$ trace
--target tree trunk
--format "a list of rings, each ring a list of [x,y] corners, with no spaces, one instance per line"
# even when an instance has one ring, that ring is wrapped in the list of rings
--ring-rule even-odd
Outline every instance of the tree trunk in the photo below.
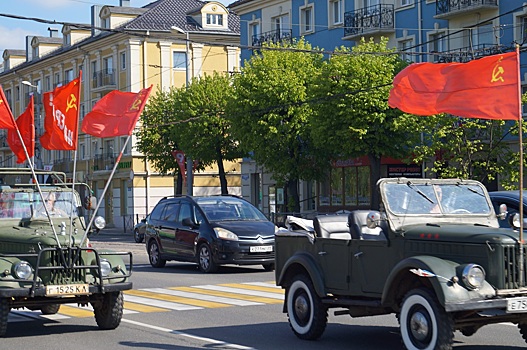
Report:
[[[227,195],[228,193],[227,181],[224,166],[222,157],[219,157],[218,162],[217,160],[218,165],[219,181],[220,179],[221,194],[223,195]]]
[[[180,195],[182,194],[183,182],[183,177],[180,171],[179,170],[177,174],[176,185],[176,195]]]
[[[371,209],[379,210],[380,206],[380,195],[378,191],[377,182],[381,176],[381,160],[380,156],[369,154],[368,158],[370,162],[370,179],[371,205]]]
[[[300,211],[299,195],[298,188],[299,180],[297,179],[290,179],[287,183],[287,197],[286,195],[287,203],[286,201],[287,206],[287,210],[292,212],[299,213]]]

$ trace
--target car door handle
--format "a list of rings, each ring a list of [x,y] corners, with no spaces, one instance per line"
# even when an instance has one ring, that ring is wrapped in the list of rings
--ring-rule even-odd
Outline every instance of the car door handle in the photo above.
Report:
[[[354,256],[357,260],[363,253],[363,252],[359,252],[355,254],[354,255]]]
[[[328,253],[324,251],[319,251],[321,252],[317,252],[319,253],[317,254],[322,256],[327,254]]]

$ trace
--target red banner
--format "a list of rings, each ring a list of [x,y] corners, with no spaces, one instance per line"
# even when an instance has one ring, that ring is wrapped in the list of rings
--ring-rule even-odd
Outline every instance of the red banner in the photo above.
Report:
[[[82,124],[82,131],[87,134],[101,138],[118,136],[131,135],[148,99],[152,86],[148,88],[143,89],[137,93],[125,92],[115,90],[110,92],[95,104],[91,111],[84,118]]]
[[[432,115],[442,113],[447,113],[457,116],[471,118],[511,120],[517,120],[521,117],[519,113],[519,53],[513,52],[490,56],[464,63],[446,63],[442,64],[428,63],[422,63],[412,64],[404,69],[394,78],[393,87],[390,92],[389,101],[390,107],[397,108],[407,113],[419,115]]]
[[[78,125],[81,79],[82,72],[80,72],[79,77],[70,82],[64,86],[55,88],[52,92],[43,93],[43,101],[45,113],[44,125],[45,127],[45,133],[41,136],[40,141],[44,148],[50,150],[77,150]]]
[[[180,172],[182,174],[184,182],[185,180],[186,182],[186,175],[185,166],[186,162],[185,158],[185,154],[184,152],[179,150],[171,151],[174,158],[177,162],[179,166]]]
[[[35,141],[34,110],[34,99],[31,95],[30,101],[24,112],[17,118],[16,123],[25,146],[29,157],[34,157]],[[16,129],[9,129],[7,141],[10,148],[17,157],[17,163],[23,163],[27,158],[23,146]]]
[[[0,85],[0,129],[14,129],[15,127],[15,121],[7,100],[4,94],[3,90]]]

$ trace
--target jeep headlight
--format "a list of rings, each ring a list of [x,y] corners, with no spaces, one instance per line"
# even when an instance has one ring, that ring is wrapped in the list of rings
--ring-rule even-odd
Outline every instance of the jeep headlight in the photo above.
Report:
[[[106,277],[111,274],[112,268],[112,267],[109,261],[105,259],[101,259],[100,263],[102,276],[105,277]]]
[[[97,216],[94,221],[93,223],[96,228],[100,230],[104,228],[106,226],[106,222],[104,218],[101,216]]]
[[[463,270],[462,274],[462,278],[464,283],[466,287],[472,290],[478,289],[482,286],[485,279],[485,272],[483,268],[479,265],[475,264],[468,264]]]
[[[238,241],[238,236],[232,232],[226,229],[219,227],[215,227],[214,230],[217,236],[222,239],[234,241]]]
[[[20,261],[14,265],[14,273],[17,278],[22,279],[27,279],[31,276],[32,272],[32,268],[30,264],[26,261]]]

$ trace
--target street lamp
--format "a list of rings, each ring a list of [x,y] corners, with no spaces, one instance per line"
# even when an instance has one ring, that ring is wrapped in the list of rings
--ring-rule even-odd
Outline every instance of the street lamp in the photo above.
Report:
[[[189,43],[189,32],[182,29],[176,26],[172,26],[170,29],[178,33],[187,35],[185,40],[186,42],[186,87],[188,88],[190,81],[190,76]],[[187,162],[186,166],[187,170],[187,195],[193,196],[193,162],[191,158],[187,155]]]
[[[35,144],[35,153],[37,161],[37,165],[34,158],[33,156],[31,160],[36,169],[42,169],[43,167],[40,151],[38,152],[37,153],[38,148]],[[35,106],[36,110],[35,121],[36,122],[38,117],[38,126],[39,132],[41,129],[41,124],[40,105],[39,101],[34,101]],[[30,87],[35,89],[36,94],[40,94],[39,87],[39,86],[31,84],[32,83],[28,81],[23,79],[22,84]]]

